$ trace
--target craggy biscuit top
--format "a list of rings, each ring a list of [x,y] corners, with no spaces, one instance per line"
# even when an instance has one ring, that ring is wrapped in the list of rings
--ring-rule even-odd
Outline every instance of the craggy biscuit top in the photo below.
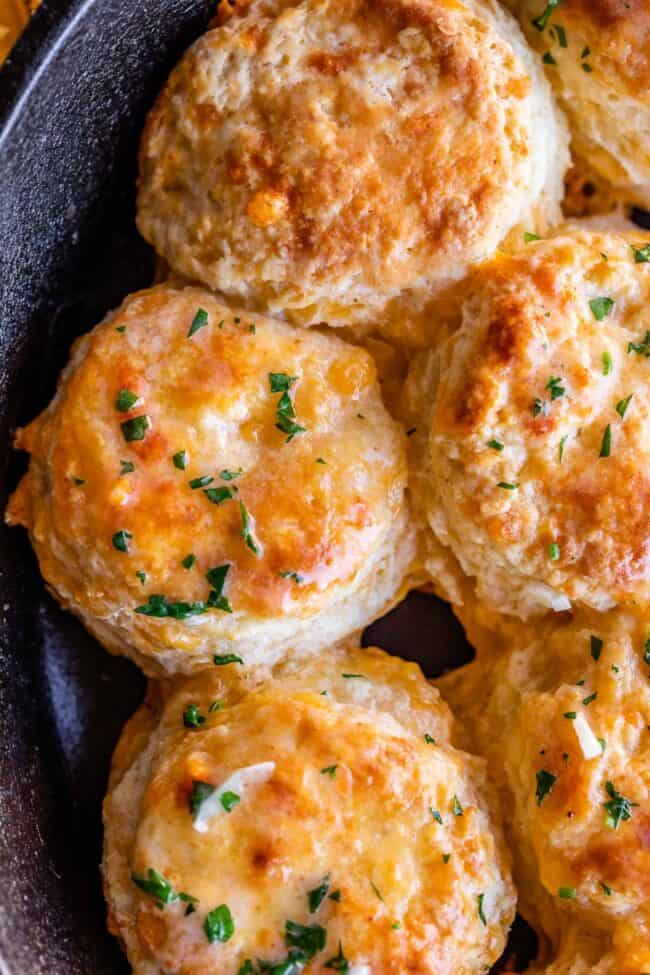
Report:
[[[514,805],[509,825],[524,912],[557,940],[565,929],[579,923],[594,936],[607,932],[619,957],[616,971],[623,975],[636,975],[650,966],[650,712],[650,632],[647,621],[616,609],[608,613],[581,612],[574,619],[539,627],[522,626],[519,639],[505,656],[469,677],[477,699],[464,717],[474,725],[475,746],[489,758],[492,773],[501,781],[506,805]]]
[[[129,638],[137,641],[140,630],[190,650],[204,622],[252,617],[262,620],[316,612],[374,558],[401,512],[405,479],[403,435],[383,408],[370,355],[337,339],[232,311],[201,290],[159,287],[135,295],[78,344],[51,406],[17,437],[18,445],[31,452],[30,468],[9,505],[8,520],[28,526],[46,579],[62,598],[80,612],[132,627]]]
[[[405,289],[435,288],[459,278],[470,263],[488,255],[516,222],[532,213],[547,190],[546,213],[554,217],[565,159],[564,137],[543,78],[510,16],[491,2],[447,0],[305,0],[296,4],[255,0],[196,42],[177,66],[149,118],[141,147],[138,210],[138,227],[175,270],[260,309],[286,313],[299,323],[369,321]]]
[[[428,459],[431,494],[428,517],[441,542],[450,546],[466,573],[475,578],[479,597],[496,609],[525,617],[550,607],[563,610],[581,602],[602,609],[618,604],[647,603],[650,596],[649,450],[647,432],[650,415],[650,244],[641,231],[630,237],[581,232],[529,244],[514,256],[501,255],[483,266],[474,278],[464,308],[464,325],[441,352],[440,377],[431,418]]]
[[[508,4],[516,8],[529,41],[539,50],[551,81],[555,86],[573,128],[574,148],[580,156],[614,184],[627,188],[643,188],[645,202],[650,198],[650,89],[647,80],[650,63],[650,4],[648,0],[541,0],[516,0]]]
[[[337,970],[360,974],[482,972],[500,953],[514,904],[501,849],[479,789],[483,773],[481,764],[447,745],[447,710],[416,668],[376,651],[326,654],[304,672],[281,670],[271,680],[245,690],[209,672],[173,688],[159,715],[138,717],[116,754],[112,785],[105,807],[106,837],[104,872],[112,928],[124,941],[136,974],[161,970],[187,973],[258,973],[294,961],[295,969],[310,973]],[[410,716],[409,698],[417,708]]]

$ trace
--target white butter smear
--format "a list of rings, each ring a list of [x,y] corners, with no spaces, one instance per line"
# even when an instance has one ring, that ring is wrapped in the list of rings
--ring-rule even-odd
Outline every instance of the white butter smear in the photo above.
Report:
[[[227,813],[221,802],[222,795],[227,792],[236,793],[242,800],[246,788],[264,783],[270,779],[275,769],[275,762],[265,762],[241,768],[232,773],[201,805],[193,824],[195,830],[201,833],[207,833],[212,818]]]
[[[589,760],[602,756],[602,747],[600,743],[591,728],[584,714],[580,711],[572,723],[581,749],[585,759]]]

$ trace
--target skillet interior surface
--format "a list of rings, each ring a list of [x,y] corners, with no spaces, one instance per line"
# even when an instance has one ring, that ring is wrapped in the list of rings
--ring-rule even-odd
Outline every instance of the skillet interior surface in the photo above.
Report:
[[[73,339],[98,321],[128,293],[151,282],[153,254],[136,234],[133,219],[136,145],[144,117],[173,62],[207,22],[210,12],[204,0],[147,0],[147,4],[113,0],[45,0],[0,77],[0,413],[2,510],[25,462],[11,453],[13,428],[33,417],[49,400]],[[74,618],[60,610],[46,593],[24,532],[0,528],[0,972],[9,975],[117,975],[129,969],[107,930],[98,869],[101,847],[101,805],[111,752],[123,724],[142,698],[144,681],[131,663],[107,656]],[[421,663],[428,677],[470,660],[472,652],[448,607],[431,596],[415,593],[366,633],[365,640]],[[521,966],[535,946],[531,931],[519,922],[511,939]]]

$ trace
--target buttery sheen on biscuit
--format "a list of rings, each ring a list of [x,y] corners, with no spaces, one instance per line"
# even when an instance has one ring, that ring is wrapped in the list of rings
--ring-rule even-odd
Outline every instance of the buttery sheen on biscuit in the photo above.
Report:
[[[576,231],[547,240],[529,242],[518,254],[500,255],[482,266],[471,281],[463,308],[463,326],[443,347],[433,366],[418,378],[423,398],[434,393],[428,424],[426,406],[422,405],[424,444],[412,479],[430,528],[432,544],[447,551],[461,569],[480,603],[493,611],[522,617],[584,605],[603,610],[617,605],[648,604],[650,597],[650,521],[648,517],[650,390],[650,245],[645,234],[622,235]]]
[[[650,66],[650,0],[545,0],[509,0],[509,5],[516,9],[528,39],[539,52],[571,125],[574,152],[592,168],[616,187],[650,206],[650,86],[647,79]]]
[[[647,619],[617,609],[607,613],[581,612],[560,622],[556,616],[543,625],[520,624],[519,634],[503,657],[471,665],[441,682],[477,750],[487,757],[491,773],[501,785],[510,842],[514,855],[521,912],[566,955],[569,941],[583,939],[582,947],[574,944],[575,955],[589,955],[596,971],[629,975],[650,970],[650,645]],[[600,954],[604,959],[602,968],[594,965]],[[575,971],[568,965],[550,971]]]
[[[233,311],[202,290],[161,286],[134,295],[78,343],[51,405],[17,437],[17,444],[31,453],[29,470],[9,504],[8,521],[27,526],[47,584],[64,606],[73,610],[110,650],[133,657],[148,674],[187,672],[212,664],[213,656],[236,654],[249,666],[272,661],[296,643],[311,653],[366,625],[400,596],[414,552],[413,533],[404,498],[406,471],[404,434],[382,405],[374,363],[367,352],[332,337]]]
[[[104,879],[111,930],[122,940],[136,975],[165,971],[194,975],[309,973],[456,975],[483,973],[500,955],[515,907],[502,841],[483,788],[485,773],[483,763],[449,745],[450,713],[418,668],[376,650],[331,651],[317,658],[281,665],[262,683],[240,675],[232,664],[175,683],[154,695],[127,726],[116,751],[105,809]]]
[[[390,302],[405,296],[408,306],[462,278],[469,265],[490,255],[516,224],[533,230],[557,219],[568,143],[540,65],[527,47],[514,19],[493,0],[301,0],[254,0],[194,44],[174,70],[147,122],[141,147],[137,226],[174,270],[250,307],[288,317],[299,324],[378,325],[384,316],[400,319]]]

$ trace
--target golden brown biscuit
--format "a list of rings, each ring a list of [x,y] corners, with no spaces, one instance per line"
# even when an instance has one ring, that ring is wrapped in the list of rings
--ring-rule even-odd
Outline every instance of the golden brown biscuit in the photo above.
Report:
[[[165,971],[194,975],[250,973],[313,973],[453,975],[483,972],[500,955],[515,906],[503,846],[482,789],[483,763],[448,745],[450,713],[416,667],[376,650],[334,649],[318,658],[281,665],[265,683],[246,678],[229,682],[220,669],[171,684],[161,701],[141,710],[127,727],[117,751],[104,812],[106,835],[103,867],[111,930],[122,940],[136,975]]]
[[[524,221],[529,230],[557,220],[562,177],[568,159],[565,132],[539,65],[526,46],[514,20],[494,0],[301,0],[256,0],[192,46],[172,74],[148,120],[141,147],[138,210],[138,228],[175,270],[258,310],[284,314],[296,323],[376,326],[385,315],[400,332],[400,310],[388,306],[404,296],[411,315],[426,296],[462,278],[468,266],[490,254],[514,226]]]
[[[610,952],[602,970],[631,975],[650,970],[650,633],[647,620],[616,609],[608,613],[583,612],[560,622],[557,616],[540,625],[521,624],[508,652],[498,660],[480,661],[440,682],[459,714],[473,746],[488,758],[491,773],[501,786],[509,837],[514,856],[521,911],[568,957],[587,954],[587,945],[575,945],[585,931],[593,941],[588,953],[593,962]],[[574,971],[560,961],[550,972]]]
[[[131,656],[151,675],[209,667],[214,655],[237,654],[248,666],[273,661],[295,644],[312,653],[339,637],[362,628],[401,595],[414,552],[413,532],[403,496],[406,477],[404,435],[382,405],[373,361],[367,352],[334,338],[230,310],[201,289],[158,287],[136,294],[77,344],[51,406],[17,437],[17,444],[31,453],[30,469],[10,502],[7,520],[27,526],[46,581],[59,600],[75,612],[110,650]]]
[[[483,265],[472,278],[464,304],[462,328],[442,347],[438,356],[419,364],[414,383],[421,397],[420,450],[414,457],[413,489],[431,529],[431,572],[440,580],[439,557],[447,552],[456,578],[469,577],[466,584],[485,609],[524,617],[583,604],[600,609],[649,601],[650,593],[650,528],[646,502],[650,456],[646,426],[650,415],[650,335],[647,309],[650,302],[650,238],[640,231],[632,236],[575,231],[544,241],[531,242],[516,254],[499,256]],[[463,593],[451,590],[452,602],[463,602]],[[425,398],[435,401],[428,417]]]
[[[571,125],[574,151],[613,185],[650,205],[650,87],[647,80],[650,67],[650,0],[509,0],[509,5],[516,9],[528,39],[539,51]]]

